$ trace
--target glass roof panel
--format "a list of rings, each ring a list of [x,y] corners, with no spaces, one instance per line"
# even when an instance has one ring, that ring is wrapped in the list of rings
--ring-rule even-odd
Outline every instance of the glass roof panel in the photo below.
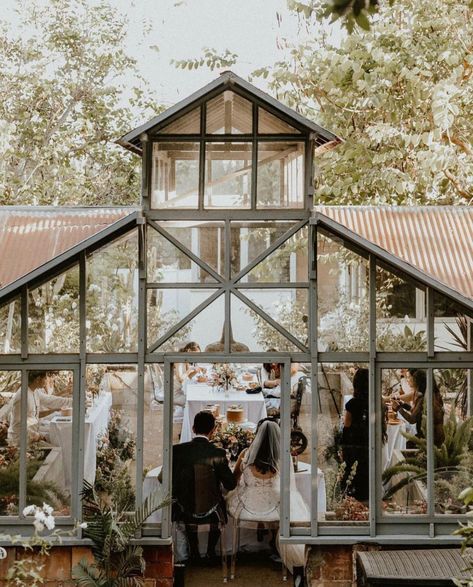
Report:
[[[170,135],[177,134],[200,134],[200,106],[199,106],[188,113],[176,119],[172,122],[158,131],[159,134],[166,134]]]
[[[273,115],[263,108],[258,108],[258,134],[301,134],[299,130],[290,125],[283,120]]]
[[[212,99],[207,103],[206,123],[206,134],[252,134],[252,103],[239,95],[231,91],[224,91],[216,97]]]

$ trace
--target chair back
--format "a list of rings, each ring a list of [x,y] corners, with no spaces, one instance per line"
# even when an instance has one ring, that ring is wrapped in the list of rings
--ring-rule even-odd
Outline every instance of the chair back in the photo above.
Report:
[[[217,511],[221,503],[221,495],[219,485],[217,481],[213,467],[206,464],[194,464],[194,511],[190,513],[197,519],[206,517]]]

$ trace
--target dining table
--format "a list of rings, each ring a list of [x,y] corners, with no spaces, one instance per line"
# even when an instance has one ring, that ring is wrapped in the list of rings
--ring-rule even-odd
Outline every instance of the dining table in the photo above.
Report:
[[[218,405],[220,414],[224,416],[229,406],[237,406],[243,409],[245,421],[256,424],[267,416],[265,399],[262,393],[246,393],[245,389],[241,390],[230,388],[228,392],[224,391],[219,391],[216,386],[212,386],[207,382],[200,382],[188,381],[185,386],[186,400],[184,408],[183,419],[180,441],[182,443],[190,441],[193,437],[192,428],[195,415],[200,411],[207,409],[211,406]]]
[[[102,392],[95,400],[93,405],[87,408],[84,424],[84,479],[92,485],[95,480],[97,465],[96,461],[97,445],[100,436],[106,432],[110,416],[110,412],[112,405],[112,396],[111,392]],[[67,418],[58,414],[52,417],[49,427],[50,442],[54,446],[60,447],[62,456],[64,483],[64,488],[71,491],[72,459],[72,417]]]

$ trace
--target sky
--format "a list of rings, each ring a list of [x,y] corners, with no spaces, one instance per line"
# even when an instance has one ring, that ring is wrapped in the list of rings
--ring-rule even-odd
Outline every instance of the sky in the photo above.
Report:
[[[302,41],[307,34],[305,28],[300,25],[298,17],[287,8],[287,0],[108,0],[118,11],[126,15],[129,22],[127,45],[129,54],[137,60],[139,69],[154,91],[160,104],[169,107],[218,76],[219,71],[210,71],[205,68],[190,70],[177,69],[171,61],[202,57],[203,47],[214,48],[220,55],[226,49],[239,55],[238,62],[230,69],[245,79],[255,69],[270,65],[287,54],[286,46]],[[34,0],[0,0],[0,18],[9,21],[14,31],[16,22],[15,7],[20,2],[26,6]],[[340,35],[338,27],[332,25],[329,30],[332,40]],[[266,90],[266,81],[260,77],[255,82],[261,89]],[[124,87],[131,87],[135,81],[124,79]],[[49,0],[39,0],[47,7]],[[87,0],[92,4],[101,0]]]
[[[142,72],[165,104],[170,105],[183,98],[217,76],[219,72],[210,72],[204,68],[189,71],[176,68],[170,61],[201,57],[203,47],[211,47],[222,53],[226,48],[240,56],[238,62],[231,70],[244,77],[257,68],[273,63],[283,53],[279,48],[286,40],[296,42],[299,35],[298,19],[287,8],[287,0],[113,0],[119,9],[127,14],[130,21],[129,49],[131,54],[137,58]],[[143,23],[151,23],[151,32],[143,38]],[[157,46],[159,50],[152,50],[149,46]]]

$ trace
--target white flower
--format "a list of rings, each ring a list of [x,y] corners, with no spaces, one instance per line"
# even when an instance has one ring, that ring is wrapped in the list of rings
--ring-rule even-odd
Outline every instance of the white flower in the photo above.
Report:
[[[37,510],[35,513],[35,520],[36,520],[42,523],[44,522],[46,518],[46,514],[41,510],[37,509]]]
[[[35,519],[33,523],[35,528],[38,533],[42,532],[44,529],[44,524],[40,521],[37,519]]]
[[[88,526],[87,522],[83,522],[79,524],[79,528],[84,529],[86,529]]]
[[[32,515],[34,514],[36,510],[36,506],[34,505],[29,505],[24,508],[23,513],[24,516]]]
[[[55,526],[55,520],[54,516],[47,516],[44,522],[45,525],[48,530],[53,530]]]
[[[53,507],[43,502],[43,508],[42,508],[45,513],[49,515],[52,515],[53,511]]]

